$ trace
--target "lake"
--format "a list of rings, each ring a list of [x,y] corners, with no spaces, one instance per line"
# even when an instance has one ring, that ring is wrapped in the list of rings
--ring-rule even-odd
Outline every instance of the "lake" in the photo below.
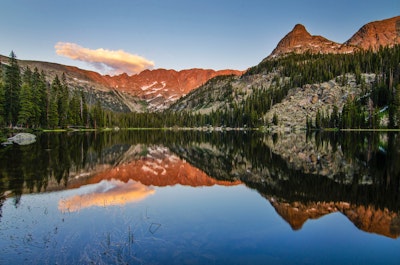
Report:
[[[0,264],[398,264],[400,259],[400,135],[391,133],[277,134],[273,135],[252,131],[201,132],[197,131],[161,131],[141,131],[50,133],[39,134],[35,143],[23,146],[15,145],[0,147]]]

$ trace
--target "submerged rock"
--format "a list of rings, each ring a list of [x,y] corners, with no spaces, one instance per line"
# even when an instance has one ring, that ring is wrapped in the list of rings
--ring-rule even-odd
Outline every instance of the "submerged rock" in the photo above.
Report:
[[[7,139],[7,142],[3,143],[3,145],[6,144],[10,144],[15,143],[19,145],[28,145],[33,143],[36,142],[36,137],[34,134],[26,133],[19,133],[14,136],[10,138]]]

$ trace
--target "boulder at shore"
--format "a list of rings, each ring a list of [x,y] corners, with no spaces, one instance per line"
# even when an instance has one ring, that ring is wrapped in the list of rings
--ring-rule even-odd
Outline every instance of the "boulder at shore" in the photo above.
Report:
[[[19,145],[28,145],[33,143],[36,142],[36,137],[34,134],[26,133],[19,133],[12,137],[7,139],[7,142],[3,143],[4,144],[10,144],[15,143]]]

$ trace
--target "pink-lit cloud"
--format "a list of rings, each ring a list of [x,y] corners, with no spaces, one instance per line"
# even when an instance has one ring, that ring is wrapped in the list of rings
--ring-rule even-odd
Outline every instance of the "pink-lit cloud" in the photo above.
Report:
[[[101,48],[94,50],[86,48],[74,43],[59,42],[55,45],[56,53],[59,55],[88,63],[104,74],[109,74],[114,75],[124,73],[130,75],[138,73],[146,69],[150,69],[154,67],[154,62],[135,54],[131,54],[121,50],[109,50]]]

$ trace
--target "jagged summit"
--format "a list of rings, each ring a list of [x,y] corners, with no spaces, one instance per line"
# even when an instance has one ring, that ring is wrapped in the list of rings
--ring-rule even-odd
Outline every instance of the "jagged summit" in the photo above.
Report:
[[[279,42],[277,46],[268,58],[273,58],[281,55],[294,52],[295,53],[303,53],[307,51],[310,51],[314,53],[328,53],[335,52],[338,50],[340,50],[342,45],[338,43],[336,43],[321,36],[315,36],[310,34],[307,30],[304,25],[300,24],[296,24],[292,31],[291,31]]]
[[[303,34],[311,36],[312,35],[308,32],[303,24],[296,24],[292,31],[290,32],[298,34]]]
[[[267,58],[268,59],[278,57],[282,55],[294,52],[300,54],[305,52],[318,53],[350,53],[359,50],[368,49],[377,50],[381,46],[392,46],[396,44],[400,44],[400,16],[378,21],[371,22],[365,25],[346,42],[342,44],[329,40],[321,36],[315,36],[310,34],[302,24],[298,24],[281,40],[273,51]]]

